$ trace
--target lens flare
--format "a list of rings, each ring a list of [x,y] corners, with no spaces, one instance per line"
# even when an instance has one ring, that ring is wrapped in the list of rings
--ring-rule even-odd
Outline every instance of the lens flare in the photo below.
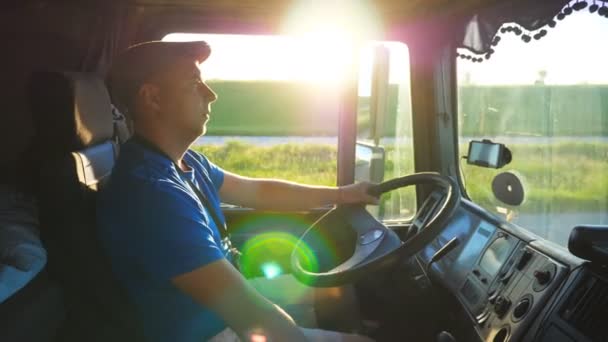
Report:
[[[265,263],[261,265],[262,271],[267,279],[272,279],[276,277],[282,273],[282,269],[281,268],[278,264],[274,263],[270,262],[272,263]]]
[[[263,274],[268,278],[275,277],[281,273],[281,269],[276,262],[268,262],[268,257],[274,255],[290,255],[296,246],[299,239],[290,233],[276,232],[268,232],[260,234],[248,240],[243,246],[241,250],[242,254],[241,261],[241,272],[246,276],[253,276],[260,273],[260,267]],[[305,244],[300,244],[297,249],[296,252],[303,266],[307,269],[314,270],[318,270],[318,263],[313,250]]]
[[[300,214],[277,214],[267,215],[252,215],[235,222],[231,226],[232,236],[251,237],[238,246],[242,254],[240,261],[240,271],[247,278],[263,277],[269,278],[292,273],[290,259],[293,252],[298,259],[302,268],[307,271],[316,273],[323,272],[344,261],[345,251],[344,240],[336,239],[332,227],[308,229],[311,224],[310,219],[306,220]],[[308,230],[305,240],[298,244],[301,235]],[[294,293],[296,296],[305,294]]]

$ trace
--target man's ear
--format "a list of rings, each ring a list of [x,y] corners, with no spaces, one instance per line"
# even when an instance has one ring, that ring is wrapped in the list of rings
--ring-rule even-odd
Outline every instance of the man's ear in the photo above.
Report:
[[[152,112],[156,113],[156,112],[160,111],[161,106],[160,105],[160,88],[156,85],[149,83],[144,83],[140,88],[138,92],[138,97],[140,100],[140,105],[148,112]]]

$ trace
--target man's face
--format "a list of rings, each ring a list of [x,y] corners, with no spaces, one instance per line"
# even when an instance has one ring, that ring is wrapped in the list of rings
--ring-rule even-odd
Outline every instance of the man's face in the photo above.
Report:
[[[217,95],[212,91],[202,79],[199,68],[194,60],[184,58],[179,60],[160,75],[158,84],[160,89],[159,95],[160,99],[160,110],[159,117],[163,123],[190,138],[194,139],[206,133],[206,126],[211,111],[210,104],[217,99]]]

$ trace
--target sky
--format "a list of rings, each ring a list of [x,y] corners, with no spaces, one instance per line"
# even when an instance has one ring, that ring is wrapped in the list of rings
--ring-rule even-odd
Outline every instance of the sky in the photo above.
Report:
[[[211,57],[201,65],[203,78],[210,80],[292,80],[316,83],[320,87],[334,86],[344,81],[358,65],[360,92],[366,93],[370,83],[371,73],[372,47],[381,44],[390,49],[390,74],[389,79],[391,83],[407,82],[409,78],[409,62],[407,45],[397,42],[369,42],[358,48],[351,38],[361,34],[348,29],[348,25],[319,24],[317,19],[314,31],[287,36],[267,36],[200,34],[170,34],[164,40],[188,41],[193,40],[206,40],[211,46],[213,51]],[[539,77],[539,71],[546,71],[545,84],[608,84],[608,20],[585,10],[576,13],[557,23],[556,28],[548,28],[548,35],[541,39],[527,44],[513,34],[505,33],[491,58],[481,63],[473,63],[459,58],[457,66],[459,82],[467,81],[473,84],[533,84]],[[352,25],[360,31],[364,27]]]

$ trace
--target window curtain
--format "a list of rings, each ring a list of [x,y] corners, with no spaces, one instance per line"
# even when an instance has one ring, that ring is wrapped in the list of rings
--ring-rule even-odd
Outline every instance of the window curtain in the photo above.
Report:
[[[549,30],[557,25],[569,15],[577,11],[587,11],[608,18],[608,0],[537,0],[533,1],[525,0],[511,0],[497,3],[490,7],[484,8],[470,15],[467,23],[459,38],[458,47],[469,51],[464,54],[458,54],[462,58],[471,59],[475,62],[480,62],[491,57],[494,51],[493,47],[500,43],[501,35],[508,34],[514,34],[520,37],[526,43],[543,38]]]

